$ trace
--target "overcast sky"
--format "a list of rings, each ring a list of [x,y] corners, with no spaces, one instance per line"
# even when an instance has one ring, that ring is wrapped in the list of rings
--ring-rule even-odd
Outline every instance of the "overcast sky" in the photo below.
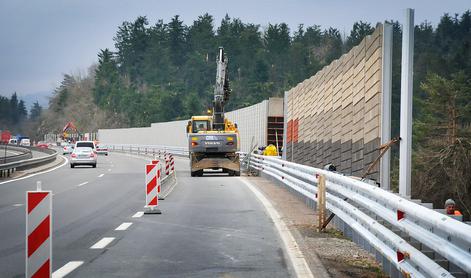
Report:
[[[141,14],[147,16],[152,24],[158,19],[162,19],[166,22],[175,15],[180,15],[186,25],[190,25],[198,16],[207,12],[215,17],[216,28],[226,13],[233,17],[238,17],[244,22],[256,23],[263,27],[271,23],[286,22],[293,31],[301,23],[307,26],[318,24],[323,28],[334,27],[348,34],[353,23],[360,20],[374,23],[390,19],[402,21],[404,16],[404,9],[408,7],[415,9],[416,24],[426,20],[436,25],[441,15],[446,12],[451,14],[462,13],[471,7],[471,0],[404,0],[388,1],[372,0],[325,0],[321,1],[311,0],[269,1],[247,0],[227,1],[195,0],[180,1],[138,0],[43,0],[36,1],[21,0],[0,0],[0,95],[10,95],[16,91],[21,96],[50,93],[60,82],[64,73],[84,72],[92,63],[96,62],[99,49],[108,48],[114,49],[113,38],[118,26],[125,20],[131,21]]]

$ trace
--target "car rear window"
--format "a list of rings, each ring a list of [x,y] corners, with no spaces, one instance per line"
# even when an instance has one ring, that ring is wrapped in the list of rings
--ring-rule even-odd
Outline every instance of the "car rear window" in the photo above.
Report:
[[[93,142],[77,142],[76,147],[88,147],[93,149],[94,147],[94,146]]]

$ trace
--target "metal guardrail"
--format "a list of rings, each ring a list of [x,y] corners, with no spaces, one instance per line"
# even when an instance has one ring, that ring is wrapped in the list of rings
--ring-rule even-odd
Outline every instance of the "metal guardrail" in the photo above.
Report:
[[[131,153],[144,154],[148,154],[157,155],[160,153],[169,153],[177,156],[188,157],[189,155],[188,148],[180,147],[169,146],[157,145],[142,145],[120,144],[107,144],[110,150],[115,151],[127,152]]]
[[[414,246],[408,243],[407,237],[412,238],[435,252],[467,273],[471,275],[471,226],[447,216],[371,184],[337,173],[286,161],[279,158],[239,152],[242,166],[269,175],[311,201],[317,202],[317,189],[318,175],[323,175],[326,179],[326,203],[327,209],[334,213],[345,223],[365,240],[392,265],[406,277],[454,277],[450,272]],[[152,145],[109,145],[112,150],[141,154],[157,155],[161,152],[167,152],[175,155],[188,156],[188,149],[180,147],[175,147]]]
[[[393,265],[404,274],[414,277],[454,277],[451,273],[425,254],[407,242],[404,237],[412,238],[429,248],[466,272],[471,274],[471,226],[435,211],[422,206],[402,197],[365,182],[333,172],[285,161],[275,157],[270,157],[253,154],[249,155],[241,154],[242,165],[264,173],[278,180],[312,201],[317,202],[317,189],[318,175],[325,175],[327,192],[327,209],[334,213],[367,241]]]
[[[0,168],[1,176],[9,176],[13,172],[17,170],[21,170],[36,167],[50,162],[56,159],[57,155],[57,151],[53,149],[45,149],[33,147],[28,147],[28,149],[47,153],[49,155],[45,156],[36,158],[24,159],[17,161],[7,163],[3,164],[0,164]]]
[[[16,161],[32,158],[32,154],[30,150],[24,147],[15,146],[15,145],[4,144],[0,144],[0,154],[3,154],[0,158],[0,163],[4,164]],[[6,153],[7,150],[12,151],[20,152],[20,154],[12,155],[7,156]]]

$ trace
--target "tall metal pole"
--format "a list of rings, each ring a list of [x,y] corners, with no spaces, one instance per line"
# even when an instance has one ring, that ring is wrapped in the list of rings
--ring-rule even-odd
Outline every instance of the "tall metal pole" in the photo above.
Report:
[[[391,24],[385,22],[383,25],[382,58],[382,89],[381,134],[381,144],[383,145],[387,143],[391,140],[391,110],[392,88],[392,59],[393,29]],[[390,188],[390,150],[388,150],[381,159],[380,170],[380,183],[382,189],[389,190]]]
[[[413,66],[414,44],[414,9],[406,9],[406,20],[403,26],[402,49],[401,87],[401,98],[400,121],[400,135],[401,139],[400,144],[400,150],[399,181],[399,194],[406,197],[411,197],[411,176],[412,154],[412,121],[413,89]]]
[[[288,92],[284,91],[283,104],[283,144],[282,159],[286,160],[287,158],[286,154],[287,152],[287,118],[288,120],[287,113],[287,109],[288,100],[287,102],[288,96]]]

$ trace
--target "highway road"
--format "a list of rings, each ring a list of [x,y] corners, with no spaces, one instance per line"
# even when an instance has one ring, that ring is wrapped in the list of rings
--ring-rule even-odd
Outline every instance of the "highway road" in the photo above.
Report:
[[[113,153],[108,157],[100,156],[97,168],[86,167],[72,169],[67,165],[56,170],[32,177],[0,185],[0,277],[24,277],[25,237],[25,191],[36,189],[36,180],[41,180],[43,190],[53,190],[53,270],[57,274],[70,272],[68,277],[288,277],[292,275],[292,270],[273,222],[258,199],[238,177],[214,176],[190,178],[187,159],[176,159],[176,165],[178,182],[175,188],[165,200],[160,202],[161,215],[142,215],[145,195],[144,188],[144,159]]]

